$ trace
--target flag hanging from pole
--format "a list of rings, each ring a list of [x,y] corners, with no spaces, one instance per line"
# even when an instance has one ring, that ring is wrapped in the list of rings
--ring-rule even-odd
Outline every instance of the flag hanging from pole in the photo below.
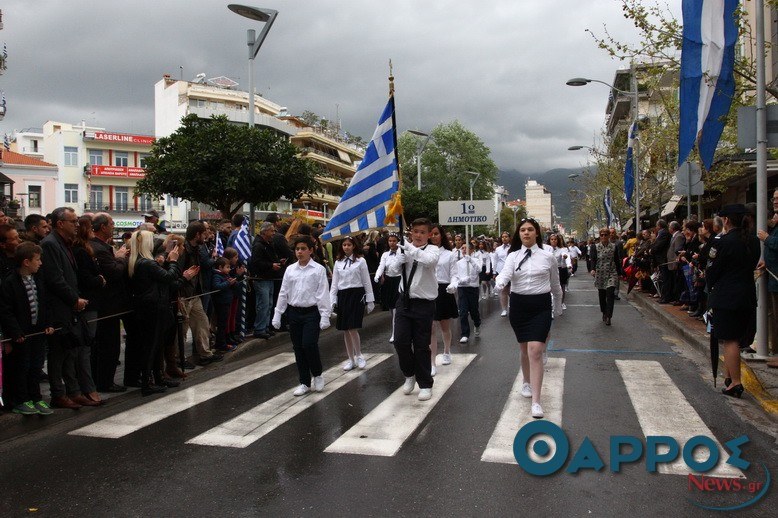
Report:
[[[217,256],[222,257],[224,253],[224,245],[222,239],[217,233],[216,237],[216,241],[215,245]]]
[[[678,165],[684,164],[696,143],[705,169],[710,170],[717,145],[722,133],[735,89],[734,74],[735,45],[738,34],[735,17],[738,0],[682,0],[683,22],[683,35],[681,61],[680,95],[679,148]]]
[[[631,202],[633,194],[635,182],[634,166],[633,161],[634,159],[633,154],[634,142],[637,135],[637,120],[630,126],[624,175],[624,182],[625,200],[628,206],[632,206]]]
[[[248,224],[248,218],[244,218],[244,219],[234,241],[234,245],[239,255],[240,261],[246,262],[251,256],[251,239]],[[220,242],[220,240],[217,235],[217,250]]]
[[[400,209],[399,194],[399,177],[395,151],[396,145],[396,135],[394,123],[394,97],[390,96],[389,100],[381,115],[371,140],[368,145],[363,159],[320,238],[323,242],[386,226],[386,219],[392,219]]]
[[[606,187],[603,203],[606,219],[606,227],[611,227],[612,223],[614,223],[615,219],[612,209],[612,205],[611,192],[610,187]]]

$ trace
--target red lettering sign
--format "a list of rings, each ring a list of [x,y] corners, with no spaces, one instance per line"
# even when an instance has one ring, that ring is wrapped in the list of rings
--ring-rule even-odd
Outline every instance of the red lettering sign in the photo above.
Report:
[[[141,178],[145,177],[145,169],[132,167],[110,166],[93,165],[91,168],[91,175],[94,176],[112,177],[133,178]]]
[[[95,140],[122,143],[149,145],[154,144],[155,138],[151,136],[135,135],[114,133],[102,132],[95,132],[94,137]]]

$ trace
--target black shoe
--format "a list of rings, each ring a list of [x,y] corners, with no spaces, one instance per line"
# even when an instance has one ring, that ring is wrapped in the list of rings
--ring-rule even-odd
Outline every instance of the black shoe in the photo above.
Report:
[[[722,393],[725,395],[737,398],[741,398],[743,391],[744,393],[744,388],[742,384],[738,384],[731,387],[722,389]]]
[[[261,339],[270,339],[271,337],[272,336],[268,333],[266,332],[256,333],[256,331],[253,335],[254,338]]]
[[[611,317],[606,317],[605,321],[605,325],[607,326],[611,326]]]
[[[187,370],[191,370],[195,369],[196,365],[191,362],[187,360],[186,359],[183,363],[183,369]]]
[[[223,361],[224,358],[223,355],[214,353],[210,358],[210,362],[213,363],[215,363]]]
[[[114,393],[121,393],[126,392],[127,388],[126,386],[122,386],[114,383],[109,386],[103,390],[99,390],[99,392]]]
[[[125,387],[141,388],[141,383],[140,379],[131,379],[129,380],[125,380],[124,383]]]
[[[142,387],[141,392],[142,396],[147,396],[162,393],[166,391],[168,387],[155,385],[151,385],[146,387]]]
[[[266,333],[270,335],[271,337],[276,335],[276,331],[272,328],[268,328],[266,331]]]
[[[697,318],[701,317],[704,313],[704,311],[702,311],[698,309],[698,310],[689,313],[689,316],[693,318]]]
[[[621,300],[619,296],[615,296],[614,299],[615,300]]]
[[[725,388],[729,386],[731,383],[731,378],[726,377],[724,381],[725,387]]]
[[[169,378],[165,378],[163,377],[160,381],[156,383],[159,386],[161,386],[169,388],[174,388],[180,386],[180,382],[176,380]]]

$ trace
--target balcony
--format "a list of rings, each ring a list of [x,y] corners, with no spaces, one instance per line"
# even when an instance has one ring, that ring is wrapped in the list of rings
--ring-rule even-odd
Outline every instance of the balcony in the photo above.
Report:
[[[248,110],[242,110],[230,108],[198,107],[189,105],[188,110],[190,114],[196,114],[199,118],[207,119],[214,115],[226,115],[230,122],[248,124]],[[287,122],[271,116],[255,113],[255,125],[272,129],[288,135],[296,135],[297,129]]]
[[[107,203],[103,203],[84,203],[84,211],[89,212],[105,212],[121,214],[142,214],[150,210],[155,210],[160,214],[160,218],[163,218],[165,210],[165,206],[161,204],[148,204],[144,206],[139,204],[137,210],[133,204],[118,204],[114,203],[112,207]]]

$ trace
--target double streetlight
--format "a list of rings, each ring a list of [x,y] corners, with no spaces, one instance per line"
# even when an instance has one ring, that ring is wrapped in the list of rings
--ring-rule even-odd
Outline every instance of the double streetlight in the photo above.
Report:
[[[636,72],[633,65],[631,68],[631,91],[626,91],[619,89],[608,83],[596,79],[580,78],[572,78],[565,83],[569,86],[584,86],[592,82],[602,84],[610,88],[612,92],[628,95],[632,97],[633,111],[633,119],[636,133],[638,128],[639,106],[639,99]],[[633,166],[635,185],[635,222],[636,232],[640,233],[640,192],[639,187],[640,183],[639,166],[639,145],[637,137],[634,142],[633,155]],[[589,146],[571,146],[568,150],[576,150],[586,148]]]
[[[420,137],[417,142],[416,156],[417,170],[417,190],[420,191],[421,189],[421,160],[422,154],[427,145],[429,141],[432,137],[428,134],[417,130],[408,130],[408,132],[419,137]]]

